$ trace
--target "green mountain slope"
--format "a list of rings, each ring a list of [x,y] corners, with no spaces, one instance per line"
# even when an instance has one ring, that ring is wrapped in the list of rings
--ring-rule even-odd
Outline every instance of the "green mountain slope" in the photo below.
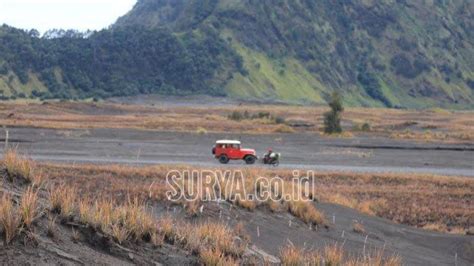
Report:
[[[171,93],[206,93],[231,97],[306,103],[310,102],[321,103],[335,90],[342,92],[347,103],[352,105],[402,107],[419,107],[440,106],[471,109],[474,105],[474,50],[473,22],[474,2],[467,0],[422,0],[418,1],[388,0],[325,1],[321,0],[139,0],[130,12],[119,19],[111,28],[86,37],[72,38],[67,36],[51,39],[39,38],[32,36],[20,38],[22,43],[31,39],[33,55],[41,50],[41,59],[48,61],[23,66],[24,54],[10,47],[2,47],[5,33],[14,29],[0,30],[0,87],[10,87],[22,91],[38,83],[46,86],[53,97],[62,91],[64,97],[106,96],[154,92]],[[7,82],[13,76],[23,76],[21,86]],[[51,92],[51,83],[55,82],[61,85],[59,90]],[[49,83],[45,82],[45,70],[52,73]],[[15,61],[4,56],[14,54]]]

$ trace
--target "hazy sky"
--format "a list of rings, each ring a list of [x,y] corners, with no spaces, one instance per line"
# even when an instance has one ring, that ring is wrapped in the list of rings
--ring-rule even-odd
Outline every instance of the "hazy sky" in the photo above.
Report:
[[[104,28],[114,23],[117,18],[131,9],[137,0],[0,0],[0,24],[7,24],[19,28],[30,29],[34,28],[38,30],[42,33],[49,29],[55,28],[70,29],[77,29],[83,31],[88,29],[97,30]]]

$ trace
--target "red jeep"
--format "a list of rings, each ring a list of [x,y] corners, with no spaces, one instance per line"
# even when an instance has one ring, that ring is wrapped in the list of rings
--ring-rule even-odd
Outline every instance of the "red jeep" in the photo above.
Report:
[[[245,149],[241,148],[241,142],[234,140],[218,140],[212,150],[212,152],[216,159],[218,159],[221,164],[227,164],[231,160],[244,160],[248,164],[254,164],[257,159],[255,150],[251,149]]]

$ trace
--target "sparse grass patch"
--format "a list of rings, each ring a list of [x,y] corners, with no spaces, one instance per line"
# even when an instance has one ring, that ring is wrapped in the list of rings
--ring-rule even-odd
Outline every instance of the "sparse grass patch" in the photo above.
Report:
[[[234,259],[230,257],[226,257],[222,252],[216,249],[204,249],[200,251],[199,256],[200,259],[203,264],[203,265],[210,266],[229,266],[238,265],[238,264]]]
[[[139,105],[122,105],[109,103],[91,104],[85,103],[59,102],[46,105],[36,104],[24,105],[20,104],[2,103],[0,110],[0,124],[8,126],[24,126],[44,128],[66,129],[115,128],[148,129],[195,132],[198,126],[214,132],[224,132],[235,131],[251,133],[273,133],[275,125],[287,120],[300,120],[304,123],[312,124],[316,122],[316,127],[322,127],[323,121],[323,113],[327,111],[327,107],[299,106],[287,106],[247,104],[243,107],[232,105],[226,106],[182,107],[147,107]],[[472,111],[450,111],[434,109],[430,111],[363,108],[345,108],[343,124],[367,123],[371,126],[370,134],[390,136],[395,130],[392,125],[408,125],[406,121],[412,121],[420,125],[428,123],[441,130],[449,129],[449,133],[446,137],[442,135],[432,135],[433,140],[445,142],[465,142],[474,139],[472,131],[473,119]],[[80,110],[90,110],[92,107],[99,112],[104,109],[117,112],[105,116]],[[297,131],[314,132],[314,126],[308,127],[299,127]],[[424,141],[420,134],[406,137]],[[16,120],[6,118],[11,112],[15,113]],[[142,119],[136,119],[137,115],[147,115]],[[406,138],[402,134],[398,138]]]
[[[4,240],[7,245],[13,240],[18,233],[21,223],[21,216],[18,210],[14,205],[10,194],[4,194],[0,202],[0,222],[3,229],[4,235],[5,236]]]
[[[204,135],[208,133],[208,132],[205,128],[201,127],[199,127],[196,129],[196,133],[200,135]]]
[[[66,220],[71,218],[74,213],[76,196],[76,192],[75,188],[71,187],[66,187],[68,186],[64,184],[59,186],[54,186],[50,188],[49,193],[50,211],[60,214],[61,218]]]
[[[235,202],[236,205],[241,207],[250,211],[253,211],[257,206],[257,202],[254,200],[241,199],[237,199]]]
[[[196,228],[196,231],[200,241],[206,245],[210,246],[223,252],[224,254],[229,255],[240,256],[243,252],[242,247],[237,247],[234,243],[232,230],[223,224],[206,222],[200,225]]]
[[[47,236],[51,238],[55,238],[56,236],[57,229],[56,222],[57,216],[55,216],[49,215],[48,217],[47,232]]]
[[[165,236],[162,234],[158,232],[153,232],[151,236],[151,243],[156,247],[160,247],[164,244]]]
[[[288,209],[290,213],[299,218],[306,223],[310,224],[319,225],[323,225],[326,223],[325,220],[324,215],[315,208],[312,204],[312,202],[300,200],[292,200],[288,202]]]
[[[284,124],[281,124],[277,126],[273,131],[273,132],[278,133],[292,133],[296,132],[293,128],[289,126]]]
[[[198,215],[200,211],[201,203],[202,202],[198,199],[194,199],[196,200],[189,201],[185,201],[184,205],[183,205],[186,212],[189,216],[194,217]]]
[[[113,223],[115,224],[110,225],[110,230],[109,234],[112,235],[115,240],[120,244],[121,244],[128,238],[130,233],[128,229],[117,223]]]
[[[33,161],[23,156],[19,155],[15,149],[7,149],[4,154],[3,160],[3,164],[7,172],[8,176],[11,182],[16,178],[22,178],[27,181],[30,182],[34,181],[34,177],[33,172],[35,164]]]
[[[37,218],[39,210],[38,201],[38,194],[39,190],[34,191],[33,187],[29,186],[25,192],[23,194],[21,198],[20,205],[20,211],[22,219],[22,221],[26,228],[30,228],[34,220]]]
[[[333,245],[329,245],[325,247],[323,253],[323,257],[325,258],[326,264],[327,265],[339,265],[341,264],[343,259],[344,253],[342,246],[336,243]]]
[[[402,262],[400,257],[395,255],[385,256],[384,255],[383,251],[379,251],[372,254],[363,254],[360,256],[345,256],[342,245],[335,244],[326,246],[320,251],[316,250],[312,251],[308,251],[304,249],[298,248],[292,245],[289,245],[281,249],[280,256],[281,264],[285,266],[301,266],[305,265],[326,266],[340,265],[343,266],[359,266],[363,265],[372,266],[401,266]]]
[[[352,226],[353,231],[359,234],[366,234],[366,233],[365,229],[363,225],[357,221],[353,221]]]
[[[174,227],[174,223],[173,219],[169,216],[164,216],[166,217],[161,218],[158,223],[158,231],[162,234],[163,234],[166,239],[171,242],[173,242],[176,234]]]
[[[288,246],[281,249],[280,254],[280,258],[282,265],[287,266],[300,266],[305,264],[303,250],[299,249],[292,245],[288,245]]]

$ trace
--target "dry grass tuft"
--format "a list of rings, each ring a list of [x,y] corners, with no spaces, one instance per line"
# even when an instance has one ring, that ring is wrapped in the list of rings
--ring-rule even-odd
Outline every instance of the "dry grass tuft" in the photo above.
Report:
[[[49,192],[50,211],[60,214],[61,218],[65,219],[69,219],[73,216],[75,207],[76,193],[75,188],[69,188],[64,184],[57,187],[52,187]]]
[[[159,222],[158,223],[158,231],[162,234],[163,234],[166,239],[171,242],[173,242],[176,234],[174,227],[174,223],[173,219],[169,216],[164,216],[166,217],[161,218]]]
[[[230,257],[226,257],[222,252],[216,249],[204,249],[199,253],[199,257],[203,265],[210,266],[227,266],[238,265],[238,264],[234,259]]]
[[[282,265],[287,266],[296,266],[305,265],[304,257],[304,253],[303,250],[299,249],[292,245],[288,245],[288,246],[280,250],[280,258]]]
[[[266,204],[272,213],[273,212],[280,212],[282,208],[282,205],[280,201],[273,200],[269,199],[270,200],[267,200]]]
[[[278,133],[295,133],[296,131],[291,127],[287,125],[283,124],[279,125],[273,130],[273,132]]]
[[[0,222],[2,226],[4,232],[5,238],[5,243],[8,244],[13,240],[19,231],[21,223],[21,216],[18,212],[18,209],[14,206],[11,195],[8,194],[4,194],[1,200],[0,205]]]
[[[336,244],[328,246],[327,245],[324,249],[323,255],[325,259],[327,265],[340,265],[342,262],[344,254],[343,250],[342,245],[338,245],[336,242]]]
[[[352,266],[399,266],[403,264],[400,257],[395,255],[385,256],[383,250],[376,252],[373,254],[364,254],[360,256],[352,257],[345,257],[343,247],[337,244],[326,246],[322,249],[322,252],[316,251],[309,251],[309,252],[291,245],[289,245],[280,251],[280,258],[282,265],[300,266],[304,265],[327,266],[337,265]]]
[[[165,235],[162,234],[158,232],[153,232],[151,236],[151,243],[156,247],[161,247],[164,243],[165,239]]]
[[[57,216],[50,216],[52,215],[48,216],[47,234],[47,236],[51,238],[55,238],[56,237],[56,233],[57,229],[56,222]]]
[[[246,242],[250,242],[251,241],[251,237],[250,236],[246,230],[243,222],[238,222],[234,227],[234,234],[239,237]]]
[[[200,200],[196,199],[197,200],[187,201],[184,204],[184,208],[186,212],[189,216],[194,217],[198,215],[200,210],[201,202]]]
[[[208,133],[208,132],[205,128],[201,127],[199,127],[196,129],[196,133],[200,135],[204,135]]]
[[[26,228],[30,228],[33,222],[37,217],[39,211],[38,200],[38,194],[39,190],[34,191],[33,187],[31,186],[27,188],[27,189],[24,193],[21,198],[20,205],[20,211],[23,223],[24,224]]]
[[[130,231],[125,227],[119,224],[115,223],[115,224],[110,225],[110,233],[116,241],[120,244],[121,244],[129,237],[130,233]]]
[[[353,231],[359,234],[366,234],[366,231],[363,225],[357,221],[353,221],[352,225]]]
[[[7,172],[10,181],[12,181],[16,178],[22,178],[29,182],[34,182],[34,176],[33,172],[35,164],[33,161],[23,156],[19,155],[15,149],[7,149],[4,154],[3,160],[3,164]]]
[[[299,218],[306,223],[309,223],[317,225],[322,225],[326,224],[325,219],[323,214],[316,209],[312,203],[312,202],[300,200],[292,200],[288,202],[288,209],[290,213]]]
[[[79,231],[78,231],[73,228],[72,229],[71,240],[76,243],[80,240],[80,236]]]
[[[235,245],[234,246],[234,242],[232,230],[223,224],[217,223],[206,222],[198,226],[195,230],[199,240],[203,244],[219,250],[228,255],[240,256],[243,252],[242,248]]]
[[[257,202],[255,200],[237,199],[235,202],[236,205],[241,207],[250,211],[253,211],[257,206]]]

